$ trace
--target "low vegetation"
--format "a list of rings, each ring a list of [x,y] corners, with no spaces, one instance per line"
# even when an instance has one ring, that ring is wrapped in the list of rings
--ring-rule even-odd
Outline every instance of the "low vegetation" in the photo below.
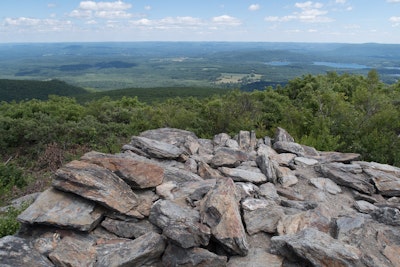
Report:
[[[240,130],[255,130],[258,137],[273,135],[277,125],[286,129],[295,137],[297,142],[315,147],[320,150],[324,150],[361,153],[363,160],[400,166],[400,82],[389,85],[381,82],[377,71],[370,71],[367,76],[330,72],[324,75],[307,75],[293,79],[284,86],[261,88],[251,92],[232,90],[219,94],[209,92],[209,96],[171,95],[166,94],[171,90],[157,91],[166,93],[162,98],[158,95],[143,101],[136,96],[103,97],[78,101],[74,98],[65,96],[51,96],[46,100],[35,99],[0,103],[0,153],[1,159],[0,172],[1,204],[5,204],[10,198],[29,192],[41,190],[48,185],[50,174],[63,164],[91,150],[113,153],[118,152],[123,144],[129,142],[130,137],[148,129],[163,127],[174,127],[193,131],[200,137],[211,138],[214,134],[225,132],[234,135]]]

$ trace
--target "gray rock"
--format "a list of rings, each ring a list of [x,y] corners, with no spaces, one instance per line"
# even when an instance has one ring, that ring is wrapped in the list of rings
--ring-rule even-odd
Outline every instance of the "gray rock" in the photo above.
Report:
[[[163,182],[164,174],[164,168],[163,168],[154,162],[147,160],[146,161],[138,160],[126,154],[113,155],[102,153],[91,151],[93,152],[86,153],[81,159],[81,160],[101,166],[115,173],[133,188],[149,188],[157,186]]]
[[[379,193],[385,196],[400,196],[400,180],[399,175],[398,175],[380,170],[376,170],[371,168],[364,168],[364,172],[368,174],[371,178],[373,181]]]
[[[299,193],[294,191],[293,189],[289,188],[276,188],[278,195],[282,196],[290,200],[293,200],[304,201],[304,199],[305,199],[303,195]]]
[[[276,142],[281,141],[290,142],[294,142],[294,138],[284,129],[280,127],[277,127],[275,134],[274,141]]]
[[[237,195],[235,185],[232,179],[219,179],[213,189],[208,192],[208,193],[202,201],[200,207],[202,222],[206,224],[211,228],[211,232],[214,238],[231,254],[246,255],[249,249],[245,231],[242,221],[237,201],[235,196]]]
[[[33,203],[41,193],[42,192],[38,192],[30,194],[12,200],[10,205],[4,206],[5,207],[0,207],[0,214],[1,212],[5,212],[9,209],[12,208],[19,209],[25,205],[29,205]]]
[[[103,216],[104,210],[99,207],[93,202],[87,200],[76,195],[56,190],[57,189],[50,188],[45,191],[38,197],[34,203],[18,216],[18,220],[23,223],[30,224],[39,224],[50,225],[65,228],[72,228],[81,231],[91,231],[99,224]]]
[[[203,179],[198,175],[189,171],[173,167],[166,167],[164,171],[164,178],[163,182],[167,182],[172,181],[180,183],[184,182],[193,181],[203,181]]]
[[[361,266],[361,251],[354,247],[342,243],[334,239],[329,235],[312,228],[307,228],[294,235],[278,236],[271,237],[271,250],[274,254],[278,254],[283,256],[294,262],[298,261],[299,259],[310,263],[314,266]]]
[[[288,235],[295,234],[304,229],[310,228],[314,228],[320,231],[325,233],[329,233],[332,229],[331,228],[331,218],[327,216],[317,209],[313,210],[309,210],[291,215],[286,215],[282,217],[277,226],[277,231],[279,235]]]
[[[302,146],[299,144],[292,142],[282,141],[278,141],[273,144],[273,149],[274,149],[279,153],[291,153],[296,155],[300,157],[305,155],[305,152]]]
[[[359,191],[370,195],[375,192],[374,186],[370,182],[370,178],[363,174],[360,166],[355,164],[349,164],[337,163],[328,163],[319,165],[316,169],[318,171],[325,177],[329,178],[337,184],[352,188]]]
[[[168,182],[164,183],[157,187],[156,186],[156,191],[158,195],[165,199],[172,200],[182,198],[189,198],[193,200],[199,200],[204,197],[205,194],[215,185],[216,181],[215,179],[207,179],[209,180],[193,181],[185,182],[181,183],[173,182]]]
[[[286,167],[279,167],[276,169],[276,173],[278,178],[278,182],[285,188],[292,186],[298,183],[298,179],[297,178],[292,170]]]
[[[96,259],[97,253],[95,247],[95,240],[88,238],[79,238],[67,236],[66,235],[59,243],[53,252],[52,251],[49,255],[50,260],[57,266],[69,266],[73,267],[88,266],[93,266]]]
[[[163,265],[166,266],[187,267],[191,266],[196,267],[221,267],[226,266],[227,262],[227,256],[219,256],[205,249],[199,247],[188,249],[184,249],[178,246],[171,244],[169,244],[164,253],[162,260]]]
[[[156,140],[174,145],[179,146],[185,143],[187,138],[189,137],[197,140],[197,136],[192,132],[180,129],[174,128],[170,128],[166,127],[168,128],[161,128],[149,130],[145,131],[141,133],[140,134],[141,137],[147,137],[145,138]]]
[[[256,160],[257,165],[261,171],[266,177],[268,182],[270,182],[276,184],[278,179],[277,175],[276,170],[278,167],[278,163],[272,160],[267,156],[263,154],[257,157]]]
[[[362,216],[354,216],[356,217],[344,216],[346,217],[341,217],[335,220],[336,226],[335,230],[334,231],[334,237],[339,240],[344,242],[349,243],[355,232],[356,236],[360,233],[357,233],[362,230],[360,229],[364,226],[366,222],[366,218]]]
[[[257,169],[258,171],[250,171],[237,168],[233,168],[221,167],[218,170],[224,175],[231,178],[235,181],[240,182],[249,182],[257,184],[264,183],[267,181],[267,177],[263,174]]]
[[[315,202],[309,201],[302,201],[288,200],[282,199],[281,202],[281,206],[286,207],[292,208],[304,211],[313,209],[317,207],[319,205]]]
[[[216,149],[214,156],[211,161],[211,166],[216,167],[223,167],[221,166],[230,167],[236,167],[240,165],[240,163],[249,160],[249,156],[247,153],[240,150],[236,150],[224,147],[223,147]]]
[[[161,233],[160,229],[146,220],[134,221],[124,221],[107,218],[101,223],[101,227],[102,226],[110,232],[120,237],[125,238],[137,238],[147,233],[152,232]]]
[[[217,170],[212,168],[206,163],[201,161],[201,162],[198,163],[198,175],[204,179],[217,179],[222,177],[221,173]]]
[[[254,150],[256,142],[256,136],[254,131],[251,132],[247,131],[240,131],[238,135],[238,140],[239,148],[244,150],[247,151]]]
[[[150,232],[134,240],[127,240],[102,244],[96,247],[97,253],[97,260],[94,266],[99,267],[140,266],[147,265],[159,260],[166,247],[166,241],[162,236],[154,232]]]
[[[319,152],[319,156],[315,157],[319,162],[323,163],[338,162],[345,163],[349,163],[353,161],[359,160],[361,155],[356,153],[351,153],[331,152]]]
[[[360,201],[355,201],[354,206],[354,208],[358,211],[362,213],[370,213],[375,210],[379,208],[378,207],[368,202],[363,200],[358,200]]]
[[[133,136],[130,145],[140,150],[147,155],[151,157],[162,159],[176,159],[180,157],[184,152],[184,150],[174,145],[156,140],[150,139],[145,137]]]
[[[208,245],[211,234],[210,230],[207,226],[200,223],[200,215],[198,211],[180,206],[169,200],[158,200],[153,206],[149,218],[150,222],[159,227],[163,230],[163,235],[167,237],[180,246],[184,248],[189,248],[204,245],[204,246]]]
[[[247,232],[251,235],[263,231],[269,233],[275,233],[277,229],[278,222],[284,215],[283,209],[275,202],[270,200],[261,199],[247,198],[242,203],[243,212],[243,216],[245,223]]]
[[[341,188],[334,182],[328,178],[322,178],[318,177],[320,178],[312,178],[310,179],[310,183],[317,188],[325,192],[327,192],[333,195],[335,195],[342,192]]]
[[[314,159],[303,157],[297,157],[293,159],[295,160],[294,161],[296,165],[305,166],[313,166],[319,163],[318,162],[318,161]]]
[[[225,146],[227,141],[231,139],[231,138],[228,134],[224,133],[220,133],[220,134],[215,135],[212,141],[215,146],[223,147]]]
[[[259,186],[259,196],[260,196],[268,200],[272,200],[279,204],[281,200],[279,194],[278,196],[277,190],[274,184],[270,183],[266,183]]]
[[[111,209],[127,215],[139,218],[143,218],[145,216],[136,210],[139,203],[137,196],[133,192],[128,184],[127,184],[120,178],[110,171],[97,165],[81,161],[74,160],[63,167],[56,171],[56,175],[52,183],[54,187],[63,191],[72,192],[81,196],[99,203],[102,205]]]
[[[376,209],[372,212],[370,214],[375,220],[381,223],[382,223],[393,226],[400,226],[400,212],[398,209],[394,208],[387,207],[383,207],[383,208]]]
[[[31,266],[40,267],[47,267],[54,266],[47,258],[31,247],[30,243],[25,239],[19,237],[13,236],[5,236],[0,239],[0,266],[3,267]]]
[[[238,199],[238,201],[240,201],[244,199],[249,197],[253,198],[257,198],[259,195],[259,188],[255,185],[252,183],[237,182],[235,183],[236,187],[236,190],[239,196]]]

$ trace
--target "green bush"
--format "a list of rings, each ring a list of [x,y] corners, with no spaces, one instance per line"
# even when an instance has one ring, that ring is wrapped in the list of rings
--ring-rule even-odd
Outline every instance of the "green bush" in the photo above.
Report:
[[[20,208],[10,207],[7,210],[4,214],[0,214],[0,238],[8,235],[12,235],[16,233],[19,229],[20,228],[20,224],[17,220],[17,216],[29,206],[28,204],[23,204]]]

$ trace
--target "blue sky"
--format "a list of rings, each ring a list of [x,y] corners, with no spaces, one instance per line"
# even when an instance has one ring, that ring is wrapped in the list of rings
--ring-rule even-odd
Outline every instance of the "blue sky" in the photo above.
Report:
[[[98,41],[210,41],[325,42],[360,43],[371,42],[400,44],[400,0],[323,0],[319,1],[259,0],[203,0],[199,1],[181,0],[113,0],[91,1],[67,0],[1,0],[0,17],[0,42],[75,42]]]

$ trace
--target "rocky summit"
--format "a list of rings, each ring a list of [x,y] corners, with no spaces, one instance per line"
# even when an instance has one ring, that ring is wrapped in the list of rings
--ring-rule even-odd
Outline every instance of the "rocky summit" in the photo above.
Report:
[[[400,169],[389,165],[361,161],[358,154],[320,151],[297,143],[284,129],[278,128],[274,137],[257,138],[254,132],[242,131],[233,137],[221,132],[212,139],[199,139],[194,133],[178,129],[164,128],[146,131],[132,138],[130,143],[123,146],[120,154],[106,154],[93,151],[55,171],[52,187],[38,195],[35,200],[18,218],[22,225],[18,234],[0,238],[0,266],[203,266],[328,266],[362,266],[375,267],[400,266]]]

